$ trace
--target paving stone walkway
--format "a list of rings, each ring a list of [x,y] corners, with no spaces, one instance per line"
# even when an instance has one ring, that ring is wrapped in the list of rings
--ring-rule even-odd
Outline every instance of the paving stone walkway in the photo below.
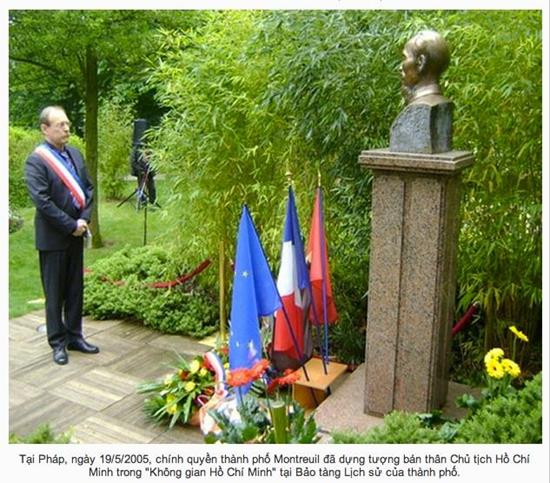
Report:
[[[55,365],[45,334],[37,329],[45,322],[43,310],[10,320],[9,335],[9,431],[21,436],[33,432],[40,424],[49,423],[55,433],[72,431],[74,441],[80,443],[203,443],[202,436],[198,428],[176,426],[171,430],[153,423],[142,413],[144,395],[135,393],[139,383],[160,377],[167,373],[179,356],[189,357],[209,351],[210,347],[186,337],[162,334],[137,323],[117,320],[99,321],[84,318],[84,331],[87,339],[100,347],[100,354],[90,355],[69,351],[69,363],[64,366]]]

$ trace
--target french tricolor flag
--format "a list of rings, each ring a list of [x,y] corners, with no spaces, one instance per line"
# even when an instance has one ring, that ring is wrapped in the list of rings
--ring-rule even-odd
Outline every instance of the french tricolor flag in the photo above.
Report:
[[[273,351],[282,352],[288,356],[300,360],[304,357],[304,317],[305,303],[302,291],[308,286],[308,273],[293,193],[292,189],[289,187],[286,218],[283,238],[281,264],[277,281],[277,287],[282,299],[284,310],[280,309],[276,312],[273,337]]]

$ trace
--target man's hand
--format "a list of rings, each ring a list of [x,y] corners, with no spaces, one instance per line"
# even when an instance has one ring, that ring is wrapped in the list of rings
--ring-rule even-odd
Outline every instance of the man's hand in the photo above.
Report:
[[[82,235],[87,231],[88,227],[88,226],[86,221],[82,219],[78,219],[77,222],[77,227],[73,233],[71,234],[76,237],[80,236],[84,236]]]

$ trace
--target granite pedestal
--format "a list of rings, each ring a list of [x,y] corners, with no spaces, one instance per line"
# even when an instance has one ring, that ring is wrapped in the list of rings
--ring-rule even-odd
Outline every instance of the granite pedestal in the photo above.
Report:
[[[454,151],[437,154],[401,153],[382,149],[362,152],[359,158],[361,166],[373,170],[372,217],[366,356],[365,412],[375,415],[383,415],[395,410],[422,412],[441,407],[446,400],[448,383],[448,364],[455,295],[455,267],[460,195],[460,172],[474,161],[470,152]]]

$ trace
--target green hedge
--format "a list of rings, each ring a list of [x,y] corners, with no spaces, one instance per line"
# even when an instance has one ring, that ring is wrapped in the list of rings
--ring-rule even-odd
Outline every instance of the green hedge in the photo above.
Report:
[[[217,328],[217,318],[218,310],[214,295],[197,284],[196,278],[186,284],[167,289],[150,288],[149,284],[161,281],[173,280],[179,275],[187,272],[189,268],[178,267],[173,262],[168,252],[158,247],[147,246],[133,249],[127,247],[106,258],[100,260],[90,267],[90,271],[85,278],[84,303],[84,313],[100,320],[119,318],[139,320],[146,325],[166,333],[188,335],[201,338],[213,333]]]

